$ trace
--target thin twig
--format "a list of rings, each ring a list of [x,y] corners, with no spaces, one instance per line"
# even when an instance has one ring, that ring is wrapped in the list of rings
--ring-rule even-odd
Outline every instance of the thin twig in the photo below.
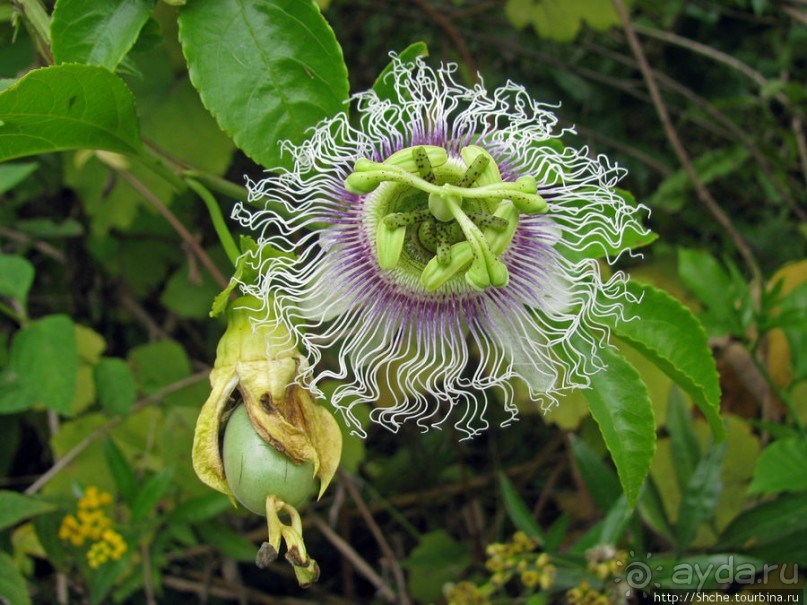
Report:
[[[179,220],[151,190],[129,172],[125,170],[116,171],[155,208],[180,236],[199,260],[205,267],[220,287],[225,288],[228,282],[198,242]]]
[[[395,603],[397,599],[395,593],[375,571],[357,552],[353,547],[334,531],[330,527],[325,521],[316,515],[310,514],[306,516],[312,520],[313,524],[333,546],[339,550],[344,556],[348,558],[353,565],[356,571],[365,577],[378,591],[380,595],[387,601],[391,603]]]
[[[0,226],[0,236],[21,244],[27,244],[32,246],[42,254],[51,258],[62,264],[67,261],[63,252],[48,243],[37,240],[25,233],[13,230]]]
[[[210,371],[206,370],[192,375],[169,385],[158,392],[142,399],[133,406],[127,416],[120,416],[113,418],[90,434],[77,444],[62,457],[58,460],[43,474],[25,490],[25,494],[30,495],[37,492],[55,476],[69,464],[83,451],[98,439],[108,433],[118,425],[126,418],[138,412],[147,406],[156,403],[171,394],[207,378]]]
[[[730,55],[705,44],[680,36],[674,33],[655,29],[637,24],[633,24],[634,30],[640,34],[667,42],[676,45],[707,57],[715,61],[723,64],[744,75],[753,81],[761,88],[766,86],[768,82],[764,75],[743,62]]]
[[[476,63],[465,42],[451,19],[431,6],[427,0],[415,0],[415,4],[435,22],[445,33],[452,42],[467,68],[474,83],[477,83],[479,78]]]
[[[341,471],[339,476],[341,484],[345,486],[365,522],[373,535],[383,554],[391,566],[398,589],[398,602],[402,605],[408,605],[410,601],[406,592],[406,581],[401,567],[393,551],[361,495],[361,494],[354,484],[352,478]]]
[[[623,27],[630,47],[636,59],[667,137],[673,149],[694,187],[698,197],[710,213],[726,231],[750,270],[755,281],[761,284],[761,272],[752,251],[734,226],[730,218],[722,209],[702,182],[671,120],[667,109],[662,98],[643,50],[622,0],[612,0]]]

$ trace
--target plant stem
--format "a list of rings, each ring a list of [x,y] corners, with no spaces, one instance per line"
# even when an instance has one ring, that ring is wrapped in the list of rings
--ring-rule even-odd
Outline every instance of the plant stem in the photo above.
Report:
[[[218,203],[209,190],[200,183],[192,178],[186,176],[185,181],[190,188],[200,197],[205,204],[207,208],[216,233],[228,257],[235,267],[240,254],[240,251],[232,235],[226,225],[225,220]]]
[[[50,18],[41,0],[15,0],[15,4],[17,4],[24,15],[31,29],[39,51],[49,64],[53,62],[50,48],[51,43],[50,30]]]
[[[800,434],[804,435],[806,433],[804,424],[798,414],[790,397],[787,392],[778,385],[772,377],[763,363],[757,357],[755,347],[750,352],[750,356],[755,366],[766,381],[769,387],[780,400],[786,408]]]
[[[192,178],[202,183],[214,191],[233,199],[242,200],[246,200],[248,196],[248,191],[245,187],[236,184],[221,177],[199,170],[191,169],[183,172],[183,176],[187,179]]]

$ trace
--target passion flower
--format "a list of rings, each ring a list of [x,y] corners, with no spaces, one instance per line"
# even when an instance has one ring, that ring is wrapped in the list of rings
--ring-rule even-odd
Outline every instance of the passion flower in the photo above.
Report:
[[[558,393],[590,384],[590,376],[606,367],[597,352],[608,343],[609,325],[623,317],[627,275],[602,271],[599,258],[611,261],[650,235],[641,223],[643,210],[615,189],[624,171],[604,157],[562,145],[560,138],[569,131],[561,128],[551,106],[534,100],[523,86],[510,82],[490,91],[481,83],[469,88],[456,80],[457,65],[447,64],[434,69],[421,60],[409,63],[394,57],[384,97],[372,90],[354,95],[351,110],[322,121],[302,143],[284,145],[294,163],[292,169],[272,169],[273,176],[249,184],[249,203],[236,206],[233,218],[261,233],[260,249],[284,252],[269,258],[257,253],[252,262],[261,279],[244,286],[245,292],[270,301],[276,312],[269,324],[293,335],[289,345],[306,356],[306,384],[313,388],[332,378],[340,382],[329,401],[357,433],[365,433],[354,409],[363,402],[374,405],[370,418],[393,431],[412,419],[423,428],[440,425],[452,409],[457,427],[471,436],[486,428],[485,409],[492,392],[515,417],[515,384],[527,385],[530,397],[545,411],[556,405]],[[316,367],[327,358],[330,367]]]
[[[235,409],[227,422],[222,449],[225,476],[228,484],[237,500],[245,507],[256,514],[266,515],[266,498],[271,495],[298,509],[308,503],[315,490],[314,468],[311,462],[295,463],[264,440],[253,427],[245,407],[241,405]]]

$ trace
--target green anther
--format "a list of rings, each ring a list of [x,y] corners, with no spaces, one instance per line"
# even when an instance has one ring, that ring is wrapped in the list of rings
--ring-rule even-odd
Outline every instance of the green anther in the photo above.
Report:
[[[449,252],[449,262],[445,264],[441,264],[436,256],[431,259],[426,265],[422,271],[420,279],[421,283],[428,291],[432,292],[436,290],[460,272],[465,270],[469,266],[473,259],[473,252],[471,246],[466,240],[465,241],[452,245]]]
[[[487,151],[480,147],[475,145],[469,145],[461,150],[462,157],[466,165],[470,166],[478,157],[483,156],[488,158],[489,162],[475,180],[479,186],[489,185],[502,182],[502,179],[496,163],[491,155]]]
[[[468,216],[474,224],[481,228],[489,228],[495,231],[502,231],[506,229],[508,225],[507,221],[492,214],[484,213],[469,213]]]
[[[348,176],[345,182],[345,186],[348,192],[360,195],[368,194],[376,189],[384,179],[378,172],[354,172]]]
[[[488,242],[492,254],[498,257],[506,248],[512,240],[518,225],[519,215],[517,208],[510,202],[506,200],[500,204],[495,213],[494,216],[505,221],[507,225],[506,229],[499,231],[491,228],[485,229],[484,236]]]
[[[427,183],[435,183],[435,175],[430,161],[428,155],[423,147],[418,147],[413,150],[413,156],[417,170],[420,175]]]
[[[490,162],[489,156],[483,155],[478,155],[467,168],[464,174],[461,178],[455,185],[456,187],[467,188],[471,187],[481,175]]]
[[[416,154],[421,150],[431,167],[434,168],[441,166],[448,161],[448,155],[445,149],[435,146],[424,145],[416,148],[408,148],[401,150],[390,156],[383,162],[385,165],[398,167],[411,173],[420,173],[418,166]]]
[[[441,223],[437,225],[436,232],[436,244],[435,255],[439,264],[444,266],[449,264],[451,259],[450,250],[451,247],[448,240],[449,234],[449,229]]]
[[[386,226],[382,221],[378,225],[376,235],[376,250],[379,264],[382,269],[389,270],[397,266],[403,249],[406,236],[406,227],[390,228]]]
[[[431,218],[431,213],[427,210],[422,210],[420,211],[393,213],[384,217],[383,221],[386,226],[390,228],[394,228],[403,227],[423,222]]]

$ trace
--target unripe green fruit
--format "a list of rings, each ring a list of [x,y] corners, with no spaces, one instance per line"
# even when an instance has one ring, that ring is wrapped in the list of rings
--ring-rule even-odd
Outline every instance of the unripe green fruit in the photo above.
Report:
[[[266,516],[266,497],[272,495],[296,508],[300,508],[309,501],[315,490],[314,468],[310,462],[296,464],[265,441],[255,430],[251,423],[245,406],[240,405],[232,414],[227,423],[223,442],[222,455],[226,479],[235,497],[241,504],[254,513]]]

